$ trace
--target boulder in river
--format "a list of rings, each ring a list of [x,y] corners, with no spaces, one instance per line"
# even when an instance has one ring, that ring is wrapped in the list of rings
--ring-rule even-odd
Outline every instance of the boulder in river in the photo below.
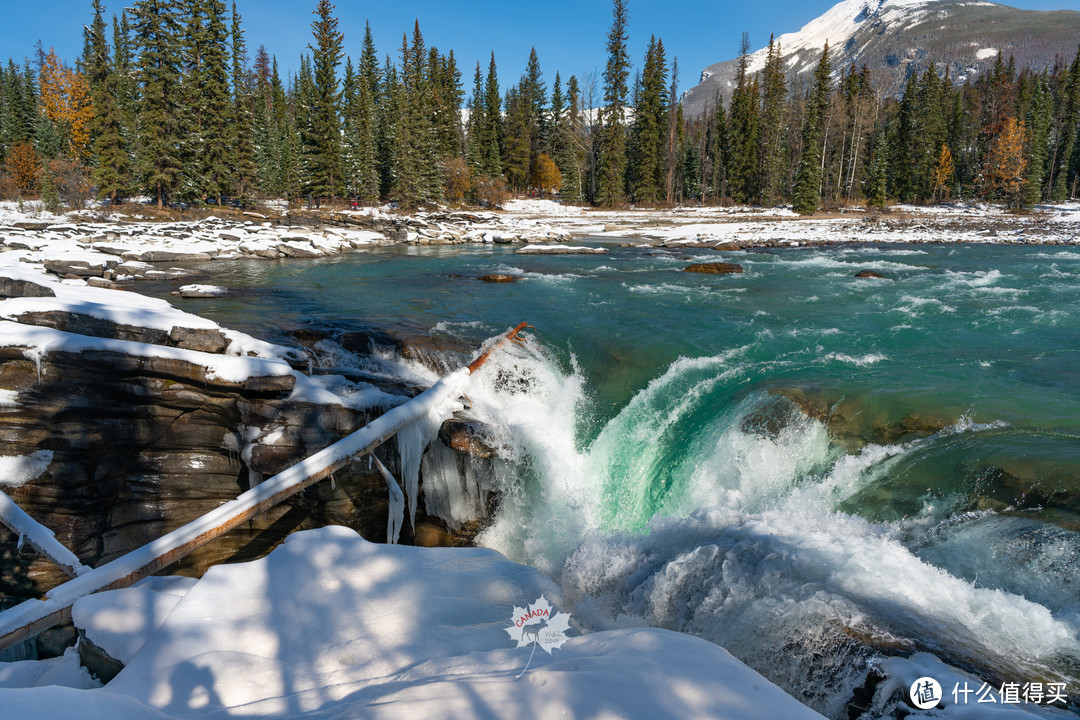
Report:
[[[856,273],[854,277],[861,279],[891,279],[875,271],[871,270],[863,270]]]
[[[516,281],[520,279],[520,276],[497,273],[487,274],[479,277],[479,280],[489,283],[508,283]]]
[[[684,272],[708,274],[736,274],[743,273],[745,269],[740,265],[735,263],[721,262],[711,262],[707,263],[695,263],[688,266],[683,269]]]

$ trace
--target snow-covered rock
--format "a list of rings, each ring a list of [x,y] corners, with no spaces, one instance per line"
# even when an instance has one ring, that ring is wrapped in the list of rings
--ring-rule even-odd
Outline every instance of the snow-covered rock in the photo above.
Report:
[[[105,687],[76,693],[36,688],[0,688],[0,716],[35,718],[107,717],[112,720],[208,717],[289,718],[509,718],[527,717],[720,718],[727,720],[821,719],[719,647],[697,638],[657,629],[633,629],[592,633],[574,627],[563,646],[531,653],[532,647],[518,647],[511,634],[515,607],[527,607],[542,596],[562,611],[559,589],[538,571],[512,563],[494,551],[474,548],[424,548],[371,544],[346,528],[329,527],[295,534],[267,557],[250,563],[215,566],[177,599],[145,587],[116,591],[99,600],[81,600],[75,621],[127,660],[127,667]]]

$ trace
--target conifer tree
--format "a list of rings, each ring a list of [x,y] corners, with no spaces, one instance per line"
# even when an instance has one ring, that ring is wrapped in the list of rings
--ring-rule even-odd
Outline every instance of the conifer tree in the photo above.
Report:
[[[501,148],[503,137],[501,108],[502,106],[494,52],[491,52],[485,87],[484,114],[484,125],[482,129],[483,134],[480,143],[481,170],[483,175],[494,177],[502,176]]]
[[[413,208],[437,202],[442,197],[442,170],[439,163],[436,132],[432,122],[431,101],[431,79],[429,75],[428,55],[417,20],[414,27],[411,47],[407,36],[403,36],[401,89],[402,95],[400,120],[398,124],[396,158],[392,196],[404,207]]]
[[[366,24],[360,63],[358,68],[354,149],[356,166],[356,193],[363,202],[378,202],[380,190],[376,159],[376,103],[378,92],[378,61],[370,25]]]
[[[230,65],[229,58],[229,38],[225,20],[225,5],[223,0],[200,0],[205,18],[205,46],[203,50],[203,81],[199,101],[201,108],[201,121],[198,128],[201,150],[197,159],[201,165],[202,186],[199,195],[200,199],[215,198],[219,203],[221,196],[231,193],[238,159],[236,103],[229,88]]]
[[[125,194],[129,172],[128,158],[123,143],[119,111],[115,97],[116,85],[116,76],[113,71],[106,38],[101,0],[92,0],[94,17],[88,31],[89,56],[87,60],[87,69],[93,108],[91,135],[93,146],[92,178],[97,190],[98,197],[107,197],[113,205]]]
[[[177,108],[179,101],[179,41],[180,29],[174,6],[167,0],[138,0],[133,9],[135,42],[139,50],[139,75],[141,91],[139,97],[137,122],[139,132],[138,165],[143,185],[156,200],[160,209],[176,190],[180,171],[177,148],[180,144],[180,131]]]
[[[750,45],[748,35],[744,32],[741,39],[737,83],[732,95],[728,120],[729,147],[727,153],[729,193],[735,203],[745,203],[757,197],[759,192],[759,185],[760,107],[758,83],[748,75]]]
[[[1042,199],[1048,158],[1051,111],[1050,90],[1045,75],[1035,82],[1028,111],[1026,124],[1029,134],[1027,140],[1027,173],[1022,201],[1023,205],[1030,207]]]
[[[311,26],[315,44],[307,45],[312,52],[313,70],[313,94],[308,142],[311,165],[309,179],[311,192],[317,196],[337,196],[342,189],[340,144],[341,126],[339,111],[340,96],[337,69],[343,55],[344,36],[338,29],[338,21],[334,14],[334,5],[328,0],[318,0],[314,14],[318,17]]]
[[[256,178],[255,155],[252,138],[254,127],[253,92],[247,66],[247,54],[241,18],[234,0],[231,9],[231,80],[233,95],[231,149],[232,190],[240,199],[246,199]]]
[[[474,74],[473,90],[468,106],[469,115],[466,131],[466,161],[474,171],[479,171],[482,165],[481,142],[483,133],[484,115],[484,77],[478,60]]]
[[[888,168],[891,155],[887,142],[887,133],[883,127],[876,133],[869,159],[869,163],[865,193],[867,205],[875,208],[884,209],[887,200]]]
[[[392,192],[394,181],[394,169],[397,163],[397,149],[398,128],[401,112],[401,90],[396,69],[387,55],[384,63],[377,107],[376,124],[376,154],[381,196],[388,196]]]
[[[779,44],[771,35],[763,75],[760,145],[759,202],[764,207],[776,206],[782,191],[783,174],[784,104],[787,93],[781,49]]]
[[[608,60],[603,75],[604,98],[598,150],[599,175],[596,201],[603,205],[613,205],[622,202],[625,197],[626,157],[625,108],[627,101],[630,63],[627,48],[628,0],[613,0],[613,22],[607,37]]]
[[[528,98],[523,97],[519,87],[513,86],[507,90],[505,98],[505,133],[502,164],[508,181],[511,187],[519,192],[528,186],[530,171],[529,120]]]
[[[650,38],[642,72],[640,90],[628,144],[628,162],[630,170],[632,200],[641,203],[657,203],[666,195],[664,165],[667,153],[668,127],[667,67],[663,42],[654,37]]]
[[[831,66],[829,58],[829,50],[827,42],[815,73],[815,83],[809,100],[802,133],[802,158],[798,168],[794,191],[793,208],[798,214],[806,215],[815,213],[820,205],[823,152],[823,129],[829,101]]]
[[[584,177],[584,137],[580,89],[576,76],[571,76],[567,83],[567,92],[566,96],[567,110],[560,141],[561,150],[555,158],[562,178],[560,197],[565,202],[576,205],[583,204],[585,200],[584,193],[585,186]]]

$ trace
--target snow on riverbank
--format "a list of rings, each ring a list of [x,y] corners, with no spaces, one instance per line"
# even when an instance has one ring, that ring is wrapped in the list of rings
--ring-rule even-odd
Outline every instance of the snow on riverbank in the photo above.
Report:
[[[73,616],[92,640],[126,660],[126,668],[104,688],[79,691],[40,685],[39,663],[0,663],[0,718],[108,717],[114,720],[154,718],[342,718],[577,717],[775,719],[821,718],[718,647],[700,639],[663,630],[636,629],[591,633],[573,627],[568,641],[550,654],[538,649],[521,679],[532,648],[518,648],[508,633],[515,607],[527,607],[542,595],[560,609],[559,589],[538,571],[510,562],[494,551],[471,548],[421,548],[371,544],[346,528],[331,527],[293,534],[268,557],[250,563],[215,566],[198,583],[139,586],[79,601]],[[67,684],[85,688],[85,678],[69,666]],[[28,687],[10,688],[20,676]],[[46,671],[64,661],[47,661]]]

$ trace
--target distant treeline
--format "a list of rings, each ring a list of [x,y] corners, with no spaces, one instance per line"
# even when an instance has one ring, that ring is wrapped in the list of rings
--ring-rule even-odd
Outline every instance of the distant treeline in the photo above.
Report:
[[[797,86],[785,74],[779,45],[771,40],[763,71],[749,73],[749,43],[744,35],[737,85],[726,108],[720,98],[705,117],[686,118],[677,97],[677,61],[669,63],[662,39],[651,38],[642,65],[634,73],[627,51],[627,0],[614,0],[604,73],[553,79],[549,92],[534,49],[519,81],[501,93],[494,53],[486,68],[476,64],[469,94],[454,55],[426,46],[418,22],[393,54],[379,55],[368,26],[357,58],[347,57],[332,3],[317,0],[310,52],[301,55],[298,73],[282,79],[276,59],[261,45],[250,60],[235,2],[229,13],[221,0],[139,0],[107,25],[101,0],[93,0],[82,55],[71,65],[39,47],[35,59],[0,67],[0,193],[6,198],[40,196],[49,204],[149,195],[162,205],[271,197],[351,198],[367,204],[390,200],[411,208],[449,201],[497,205],[509,192],[558,193],[565,203],[597,205],[703,203],[791,204],[801,214],[861,201],[871,205],[979,198],[1018,207],[1075,197],[1080,166],[1080,57],[1036,73],[1000,56],[993,70],[959,84],[931,69],[910,78],[902,98],[883,97],[866,67],[833,72],[827,46],[809,86]]]

